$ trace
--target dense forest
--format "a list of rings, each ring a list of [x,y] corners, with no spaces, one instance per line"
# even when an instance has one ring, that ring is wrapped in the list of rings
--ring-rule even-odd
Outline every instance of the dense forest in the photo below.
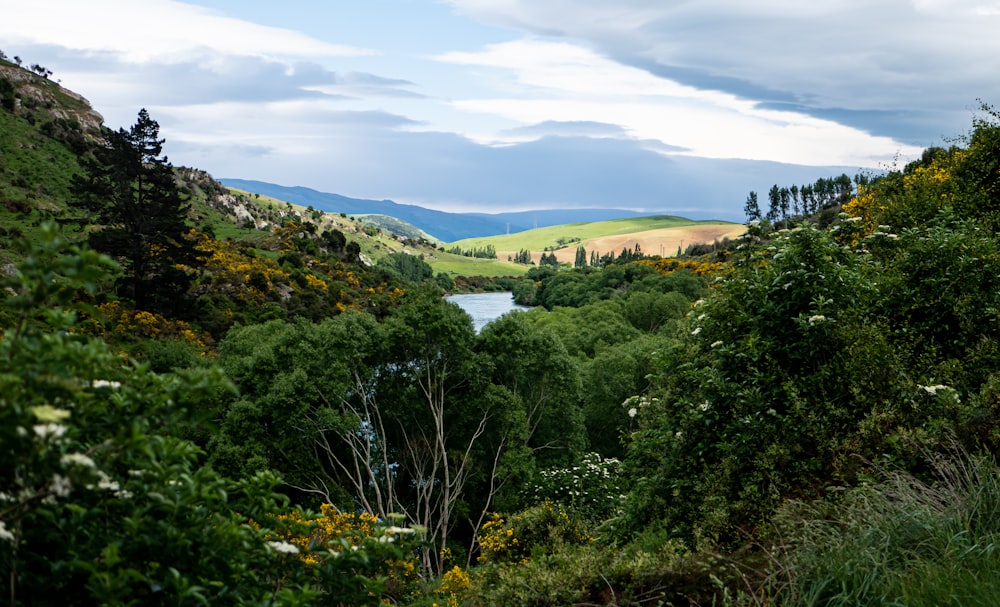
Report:
[[[912,164],[850,184],[833,178],[803,194],[776,187],[772,213],[749,212],[746,235],[700,257],[620,256],[596,267],[541,265],[510,286],[531,311],[510,313],[475,333],[469,316],[441,296],[452,285],[418,257],[399,252],[365,264],[358,238],[338,219],[234,195],[200,171],[170,165],[156,120],[143,109],[130,128],[91,127],[63,112],[59,86],[38,75],[14,79],[7,63],[0,82],[0,217],[3,221],[0,328],[0,587],[8,605],[964,605],[991,604],[1000,593],[1000,471],[995,460],[1000,432],[1000,115],[985,105],[953,147],[930,149]]]

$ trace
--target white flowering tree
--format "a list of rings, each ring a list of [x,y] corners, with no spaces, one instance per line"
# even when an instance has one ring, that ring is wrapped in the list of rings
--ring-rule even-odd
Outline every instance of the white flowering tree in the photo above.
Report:
[[[663,352],[653,392],[660,400],[637,408],[638,430],[631,435],[625,471],[639,478],[627,509],[639,528],[657,519],[688,535],[732,533],[735,525],[757,525],[761,513],[778,504],[784,495],[810,490],[810,484],[843,462],[846,441],[873,405],[859,386],[867,386],[873,395],[897,390],[896,361],[887,350],[879,324],[866,325],[877,290],[866,274],[866,254],[841,246],[829,233],[809,226],[778,232],[770,241],[754,242],[737,271],[716,287],[712,295],[693,304],[682,332],[685,341]],[[760,236],[752,229],[746,238],[747,243]]]

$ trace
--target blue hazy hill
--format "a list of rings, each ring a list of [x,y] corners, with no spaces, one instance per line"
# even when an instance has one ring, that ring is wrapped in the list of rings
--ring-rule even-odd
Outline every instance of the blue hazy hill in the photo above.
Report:
[[[298,186],[293,187],[252,180],[224,178],[218,180],[226,186],[239,189],[327,212],[354,215],[375,214],[388,215],[407,222],[444,242],[449,242],[469,238],[517,232],[538,227],[641,216],[647,214],[623,209],[556,209],[489,214],[483,213],[450,213],[387,200],[358,199]]]

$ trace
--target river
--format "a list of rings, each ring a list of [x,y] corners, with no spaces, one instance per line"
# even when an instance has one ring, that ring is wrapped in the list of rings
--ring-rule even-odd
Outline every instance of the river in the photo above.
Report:
[[[446,297],[447,301],[457,304],[472,317],[475,330],[477,334],[489,322],[513,310],[526,310],[531,308],[515,304],[511,292],[492,292],[490,293],[456,294]]]

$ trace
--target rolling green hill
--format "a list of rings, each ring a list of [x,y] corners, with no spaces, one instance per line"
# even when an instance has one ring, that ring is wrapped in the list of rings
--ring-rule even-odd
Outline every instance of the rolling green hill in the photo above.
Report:
[[[492,244],[497,250],[514,250],[527,249],[531,251],[552,250],[584,241],[616,235],[622,235],[667,228],[689,227],[695,225],[736,225],[727,222],[711,221],[696,221],[674,216],[661,216],[654,216],[620,219],[597,222],[567,224],[534,229],[513,234],[460,240],[447,245],[448,247],[457,246],[463,249],[470,249]]]

